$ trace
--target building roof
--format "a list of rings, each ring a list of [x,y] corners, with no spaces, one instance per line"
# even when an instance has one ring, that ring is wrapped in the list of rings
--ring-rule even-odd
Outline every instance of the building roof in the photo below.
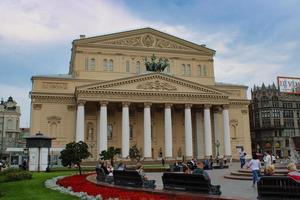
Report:
[[[65,78],[72,79],[73,79],[73,76],[70,74],[51,74],[49,75],[35,75],[31,77],[34,78],[62,78],[67,79]]]
[[[243,87],[248,88],[248,86],[239,84],[226,83],[222,82],[215,82],[216,86],[230,86],[239,87]]]

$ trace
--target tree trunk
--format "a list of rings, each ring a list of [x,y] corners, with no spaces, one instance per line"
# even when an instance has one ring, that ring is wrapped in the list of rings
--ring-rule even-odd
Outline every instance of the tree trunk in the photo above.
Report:
[[[79,169],[79,173],[81,176],[82,173],[80,163],[77,164]]]

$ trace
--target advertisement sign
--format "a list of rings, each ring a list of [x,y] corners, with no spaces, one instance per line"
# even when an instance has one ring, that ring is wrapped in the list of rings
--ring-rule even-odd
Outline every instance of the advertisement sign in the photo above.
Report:
[[[280,92],[289,93],[291,93],[300,94],[300,78],[286,77],[277,77],[278,85]]]

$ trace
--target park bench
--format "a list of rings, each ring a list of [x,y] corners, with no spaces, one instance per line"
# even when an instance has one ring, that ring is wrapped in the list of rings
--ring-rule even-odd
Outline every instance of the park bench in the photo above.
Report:
[[[144,181],[138,172],[134,170],[114,170],[113,172],[114,184],[116,185],[125,186],[142,188],[142,187],[146,188],[150,188],[154,189],[155,187],[155,182],[154,180],[150,180]]]
[[[221,195],[220,186],[218,185],[211,185],[210,180],[209,180],[204,176],[200,174],[187,174],[179,173],[165,172],[162,177],[163,185],[165,190],[174,190],[189,191],[202,193],[218,195]]]
[[[107,175],[105,173],[103,169],[104,168],[99,167],[96,167],[96,172],[97,176],[96,177],[97,181],[110,183],[110,185],[113,181],[112,177],[110,177]]]
[[[265,177],[261,177],[261,178],[257,184],[258,193],[258,197],[256,198],[263,200],[274,199],[282,199],[287,200],[294,199],[296,200],[300,199],[300,183],[291,178],[287,176],[263,176]]]

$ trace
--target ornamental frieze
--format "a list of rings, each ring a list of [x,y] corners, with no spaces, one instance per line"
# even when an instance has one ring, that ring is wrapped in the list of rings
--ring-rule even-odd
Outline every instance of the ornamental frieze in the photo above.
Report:
[[[45,89],[58,89],[63,90],[67,89],[67,83],[51,82],[43,82],[42,84],[42,88]]]
[[[147,35],[143,35],[132,37],[124,38],[116,40],[106,41],[101,44],[113,45],[124,46],[140,47],[153,48],[170,49],[189,50],[193,50],[189,48],[171,41],[158,37],[155,36],[150,34],[145,34]]]
[[[67,104],[75,104],[75,99],[74,97],[62,96],[52,96],[36,95],[32,95],[31,98],[33,103],[50,103]]]
[[[166,82],[162,82],[157,80],[155,81],[147,82],[140,84],[136,87],[137,89],[152,90],[161,90],[174,91],[178,89],[174,86]]]

